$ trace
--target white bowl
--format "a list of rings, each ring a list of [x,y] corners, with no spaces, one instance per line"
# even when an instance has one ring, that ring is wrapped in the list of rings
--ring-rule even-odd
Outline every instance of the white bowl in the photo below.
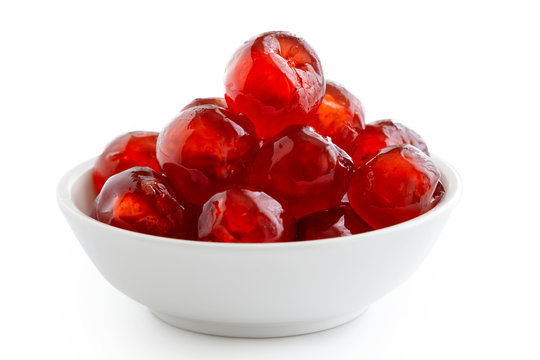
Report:
[[[148,307],[157,317],[174,326],[202,333],[240,337],[267,337],[286,336],[319,331],[348,322],[364,312],[369,305],[405,281],[425,258],[444,226],[461,193],[461,181],[455,170],[440,158],[433,157],[441,173],[446,195],[434,209],[412,220],[390,227],[362,234],[338,238],[298,242],[263,244],[230,244],[171,239],[132,232],[101,223],[88,216],[96,193],[92,185],[91,170],[94,160],[87,161],[68,172],[60,181],[57,192],[60,207],[85,251],[103,276],[116,288],[131,298]]]

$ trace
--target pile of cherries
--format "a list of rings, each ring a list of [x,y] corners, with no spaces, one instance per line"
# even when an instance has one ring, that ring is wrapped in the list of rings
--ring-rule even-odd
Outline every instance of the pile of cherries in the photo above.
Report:
[[[91,217],[110,225],[147,234],[176,238],[216,242],[259,243],[310,240],[350,235],[390,226],[413,218],[433,208],[444,195],[439,172],[430,157],[425,142],[417,133],[397,122],[385,119],[365,125],[363,105],[355,96],[337,83],[325,80],[318,56],[304,40],[286,32],[268,32],[248,40],[236,51],[226,69],[224,98],[197,99],[185,106],[178,116],[159,133],[138,131],[125,134],[115,139],[99,157],[93,171],[93,180],[98,193]]]

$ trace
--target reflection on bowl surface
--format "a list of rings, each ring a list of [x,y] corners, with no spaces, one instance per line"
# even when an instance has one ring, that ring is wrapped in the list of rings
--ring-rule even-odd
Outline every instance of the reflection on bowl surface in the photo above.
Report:
[[[159,318],[175,326],[194,331],[218,335],[248,337],[269,337],[293,335],[317,331],[333,327],[351,320],[363,312],[370,304],[396,287],[408,278],[427,255],[443,228],[461,193],[461,181],[455,170],[439,157],[433,157],[441,173],[446,195],[434,209],[412,220],[390,227],[361,234],[338,238],[297,242],[258,244],[233,244],[171,239],[137,233],[117,228],[98,222],[89,216],[96,193],[92,183],[91,171],[94,160],[84,162],[67,173],[60,181],[57,192],[60,207],[85,251],[102,275],[117,289],[147,307]]]

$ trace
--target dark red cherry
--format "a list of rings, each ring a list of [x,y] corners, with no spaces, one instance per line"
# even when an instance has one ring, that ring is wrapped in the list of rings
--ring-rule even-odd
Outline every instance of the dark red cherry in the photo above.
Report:
[[[349,205],[340,205],[340,206],[318,212],[307,216],[299,220],[297,227],[297,233],[296,240],[310,240],[331,238],[352,235],[367,232],[374,229],[370,226],[355,213]]]
[[[441,175],[431,158],[414,146],[401,144],[387,147],[378,152],[371,160],[355,168],[349,188],[348,195],[351,206],[358,215],[374,228],[377,229],[397,224],[409,220],[422,214],[432,208],[432,199]]]
[[[124,229],[152,235],[177,238],[183,238],[185,234],[184,225],[184,209],[178,200],[173,189],[164,176],[147,167],[133,167],[110,177],[105,183],[100,193],[95,200],[92,213],[92,217],[101,222]]]
[[[199,105],[185,110],[160,133],[157,144],[157,157],[164,174],[168,177],[176,191],[181,197],[196,205],[201,205],[215,193],[221,191],[231,184],[241,184],[247,182],[248,170],[250,164],[259,147],[259,141],[254,134],[252,125],[245,117],[236,115],[229,110],[213,105]]]
[[[264,145],[256,156],[250,171],[250,183],[259,187],[273,196],[283,198],[291,208],[297,219],[312,213],[339,205],[342,198],[347,190],[352,164],[350,157],[344,151],[327,139],[318,134],[310,127],[301,127],[295,126],[287,129]]]
[[[264,243],[293,241],[295,233],[295,221],[291,211],[269,195],[253,188],[232,188],[222,192],[218,193],[211,197],[204,205],[198,223],[198,231],[200,240],[217,242],[240,243]]]

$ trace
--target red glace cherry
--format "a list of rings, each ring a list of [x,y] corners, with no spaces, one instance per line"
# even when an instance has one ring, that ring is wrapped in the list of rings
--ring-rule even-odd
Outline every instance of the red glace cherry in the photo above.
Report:
[[[359,134],[365,127],[364,110],[360,101],[351,93],[339,84],[331,81],[326,81],[326,91],[323,100],[314,116],[311,117],[309,123],[320,135],[331,137],[332,141],[352,156],[356,146],[356,141]]]
[[[307,216],[298,221],[297,228],[297,233],[296,240],[311,240],[322,239],[345,236],[357,234],[373,230],[374,229],[370,226],[356,214],[348,204],[341,204],[340,206],[318,212]]]
[[[148,167],[133,167],[110,177],[104,185],[102,190],[95,200],[92,215],[94,219],[113,226],[129,230],[152,235],[177,238],[183,238],[185,234],[183,217],[184,209],[177,199],[173,189],[166,179],[160,174]]]
[[[161,172],[159,165],[156,158],[156,141],[158,137],[158,132],[137,131],[133,131],[120,136],[113,140],[106,148],[97,160],[93,170],[93,180],[96,190],[100,192],[106,180],[111,176],[132,167],[139,166],[147,166],[158,172]]]
[[[263,243],[293,241],[295,234],[295,221],[291,211],[269,195],[253,188],[232,188],[222,192],[218,193],[211,197],[204,205],[198,223],[199,240],[233,243]]]
[[[309,214],[338,205],[346,192],[352,167],[352,162],[348,154],[330,141],[318,134],[310,127],[293,126],[287,129],[264,145],[256,156],[250,171],[250,183],[261,188],[272,196],[281,197],[288,203],[297,219]]]
[[[428,149],[426,143],[419,134],[403,125],[389,119],[377,121],[367,124],[358,138],[355,151],[353,157],[354,164],[357,166],[371,159],[380,150],[390,145],[408,144],[413,145],[422,151],[427,155],[429,155]]]
[[[308,116],[312,115],[317,109],[322,100],[325,90],[325,82],[319,58],[311,47],[302,39],[288,32],[268,32],[253,38],[244,43],[236,52],[227,66],[225,84],[226,91],[225,98],[229,107],[235,112],[244,114],[252,121],[255,126],[257,134],[261,139],[266,139],[277,134],[286,127],[293,124],[306,124]]]
[[[440,178],[440,174],[431,158],[414,146],[401,144],[387,147],[378,152],[371,160],[355,168],[351,180],[348,193],[350,204],[354,211],[370,225],[377,229],[397,224],[418,216],[432,208],[432,198]]]
[[[185,110],[196,106],[203,105],[215,105],[223,108],[227,108],[227,105],[224,98],[212,97],[208,98],[197,98],[192,101],[181,110]]]
[[[248,168],[259,147],[259,141],[254,134],[253,126],[245,117],[236,115],[229,110],[213,105],[200,105],[186,109],[160,133],[157,144],[157,157],[163,172],[170,180],[178,195],[196,205],[201,205],[215,193],[224,189],[229,185],[247,183]]]

